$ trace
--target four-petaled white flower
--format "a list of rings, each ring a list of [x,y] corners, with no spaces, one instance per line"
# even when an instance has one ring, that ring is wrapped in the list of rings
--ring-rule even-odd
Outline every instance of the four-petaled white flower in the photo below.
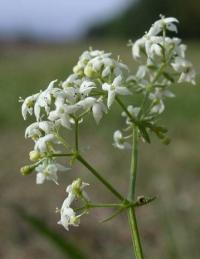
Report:
[[[112,84],[104,83],[102,86],[102,88],[103,90],[108,92],[107,104],[108,108],[110,108],[115,99],[115,97],[117,94],[124,95],[130,95],[132,94],[130,90],[124,86],[123,85],[123,80],[121,76],[122,75],[118,75],[114,80]]]
[[[176,96],[173,93],[167,89],[155,88],[155,91],[149,95],[149,97],[153,102],[153,108],[152,106],[151,111],[152,113],[156,113],[160,114],[164,111],[165,107],[164,103],[163,101],[164,97],[172,98]]]
[[[67,231],[69,230],[69,226],[71,226],[78,227],[80,223],[80,217],[81,215],[76,216],[75,212],[72,208],[68,207],[63,207],[60,212],[61,216],[60,221],[59,219],[58,224],[63,226]]]
[[[34,150],[36,150],[43,153],[44,152],[48,152],[51,148],[54,143],[56,144],[60,144],[59,143],[54,134],[51,133],[46,135],[42,137],[41,137],[37,140],[36,140],[34,148]]]
[[[27,117],[28,112],[31,116],[33,113],[33,108],[36,100],[39,94],[37,94],[39,93],[35,94],[31,96],[27,97],[24,101],[21,97],[19,100],[21,102],[23,102],[21,110],[22,111],[22,115],[25,121],[27,118]]]
[[[49,162],[45,161],[43,163],[38,165],[35,169],[37,172],[36,179],[36,183],[39,184],[43,184],[45,180],[50,180],[58,184],[58,179],[57,172],[60,171],[66,171],[70,169],[52,161],[48,163]]]
[[[48,134],[52,132],[53,132],[54,128],[55,127],[53,123],[48,121],[42,121],[40,122],[35,122],[28,126],[25,131],[25,138],[33,138],[33,140],[37,139],[43,135],[44,134]]]
[[[37,98],[35,102],[34,109],[34,113],[36,117],[36,119],[38,122],[40,118],[41,108],[44,108],[47,114],[49,113],[50,109],[51,102],[52,98],[52,92],[55,82],[57,82],[57,80],[52,80],[45,91],[41,91],[37,97]]]
[[[83,96],[87,96],[92,90],[92,89],[96,88],[95,83],[90,81],[83,81],[81,85],[80,86],[80,90],[79,88],[80,94],[82,94]]]
[[[164,30],[166,30],[170,31],[178,33],[177,32],[177,28],[176,23],[180,23],[179,22],[176,18],[172,17],[166,17],[168,18],[162,17],[161,18],[161,19],[155,22],[151,27],[147,34],[147,35],[151,36],[155,36],[157,35]]]
[[[178,72],[180,75],[178,82],[180,83],[185,82],[191,83],[195,85],[196,84],[195,80],[196,74],[194,69],[193,68],[192,63],[188,61],[181,57],[176,57],[174,61],[174,63],[172,63],[172,66],[176,72]]]

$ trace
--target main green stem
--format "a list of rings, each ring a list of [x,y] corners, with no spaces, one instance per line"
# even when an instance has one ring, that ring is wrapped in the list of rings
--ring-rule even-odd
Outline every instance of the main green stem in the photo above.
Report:
[[[138,130],[137,126],[134,126],[133,130],[133,134],[132,153],[131,159],[130,178],[130,182],[128,198],[131,203],[134,200],[135,196],[135,190],[136,182],[137,170],[138,150]],[[131,235],[136,259],[144,259],[140,237],[137,222],[135,211],[135,209],[134,207],[130,207],[129,209],[128,207],[128,215],[129,223],[131,231]]]

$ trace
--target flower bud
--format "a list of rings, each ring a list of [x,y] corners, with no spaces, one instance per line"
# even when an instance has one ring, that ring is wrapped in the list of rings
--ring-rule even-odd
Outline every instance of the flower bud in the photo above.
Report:
[[[73,181],[72,186],[71,184],[72,192],[78,196],[80,196],[82,191],[82,181],[79,177],[77,180]]]
[[[77,65],[73,67],[73,72],[78,75],[83,75],[83,68],[79,65],[77,63]]]
[[[34,162],[38,161],[41,157],[40,153],[38,151],[34,150],[32,151],[30,151],[29,156],[30,160]]]
[[[92,78],[97,76],[97,74],[95,70],[93,70],[93,68],[89,65],[87,65],[84,70],[84,74],[88,77]]]
[[[80,222],[80,217],[76,216],[71,216],[70,220],[70,224],[71,224],[75,226],[79,226]]]
[[[26,165],[20,168],[20,170],[21,174],[25,176],[25,175],[29,175],[34,169],[35,167],[31,165]]]

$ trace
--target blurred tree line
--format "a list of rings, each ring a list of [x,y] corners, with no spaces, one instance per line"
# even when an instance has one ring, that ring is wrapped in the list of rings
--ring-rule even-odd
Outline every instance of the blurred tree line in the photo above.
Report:
[[[124,12],[120,14],[116,17],[108,21],[103,24],[99,24],[94,26],[89,30],[88,35],[90,37],[101,37],[128,38],[137,37],[142,35],[150,26],[154,21],[158,19],[159,14],[162,14],[166,16],[173,16],[179,19],[181,23],[179,30],[179,36],[183,38],[200,38],[200,0],[134,0],[128,7]]]

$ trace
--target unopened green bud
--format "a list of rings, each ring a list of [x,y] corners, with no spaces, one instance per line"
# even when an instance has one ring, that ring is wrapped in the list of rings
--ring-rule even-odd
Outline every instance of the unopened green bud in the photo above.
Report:
[[[38,151],[34,150],[32,151],[30,151],[29,156],[30,160],[34,162],[38,161],[41,157],[41,155]]]
[[[90,65],[87,65],[84,70],[84,74],[88,77],[92,78],[97,76],[97,74],[95,70],[94,71]]]
[[[82,186],[82,181],[79,177],[77,180],[73,181],[72,186],[72,191],[75,195],[80,196],[82,192],[81,188]]]
[[[27,165],[23,166],[20,170],[21,174],[25,176],[25,175],[29,175],[34,169],[35,167],[31,165]]]
[[[77,216],[72,216],[70,219],[70,223],[73,225],[78,226],[80,223],[80,218]]]
[[[79,65],[77,65],[73,67],[73,72],[78,75],[83,75],[83,68]]]

